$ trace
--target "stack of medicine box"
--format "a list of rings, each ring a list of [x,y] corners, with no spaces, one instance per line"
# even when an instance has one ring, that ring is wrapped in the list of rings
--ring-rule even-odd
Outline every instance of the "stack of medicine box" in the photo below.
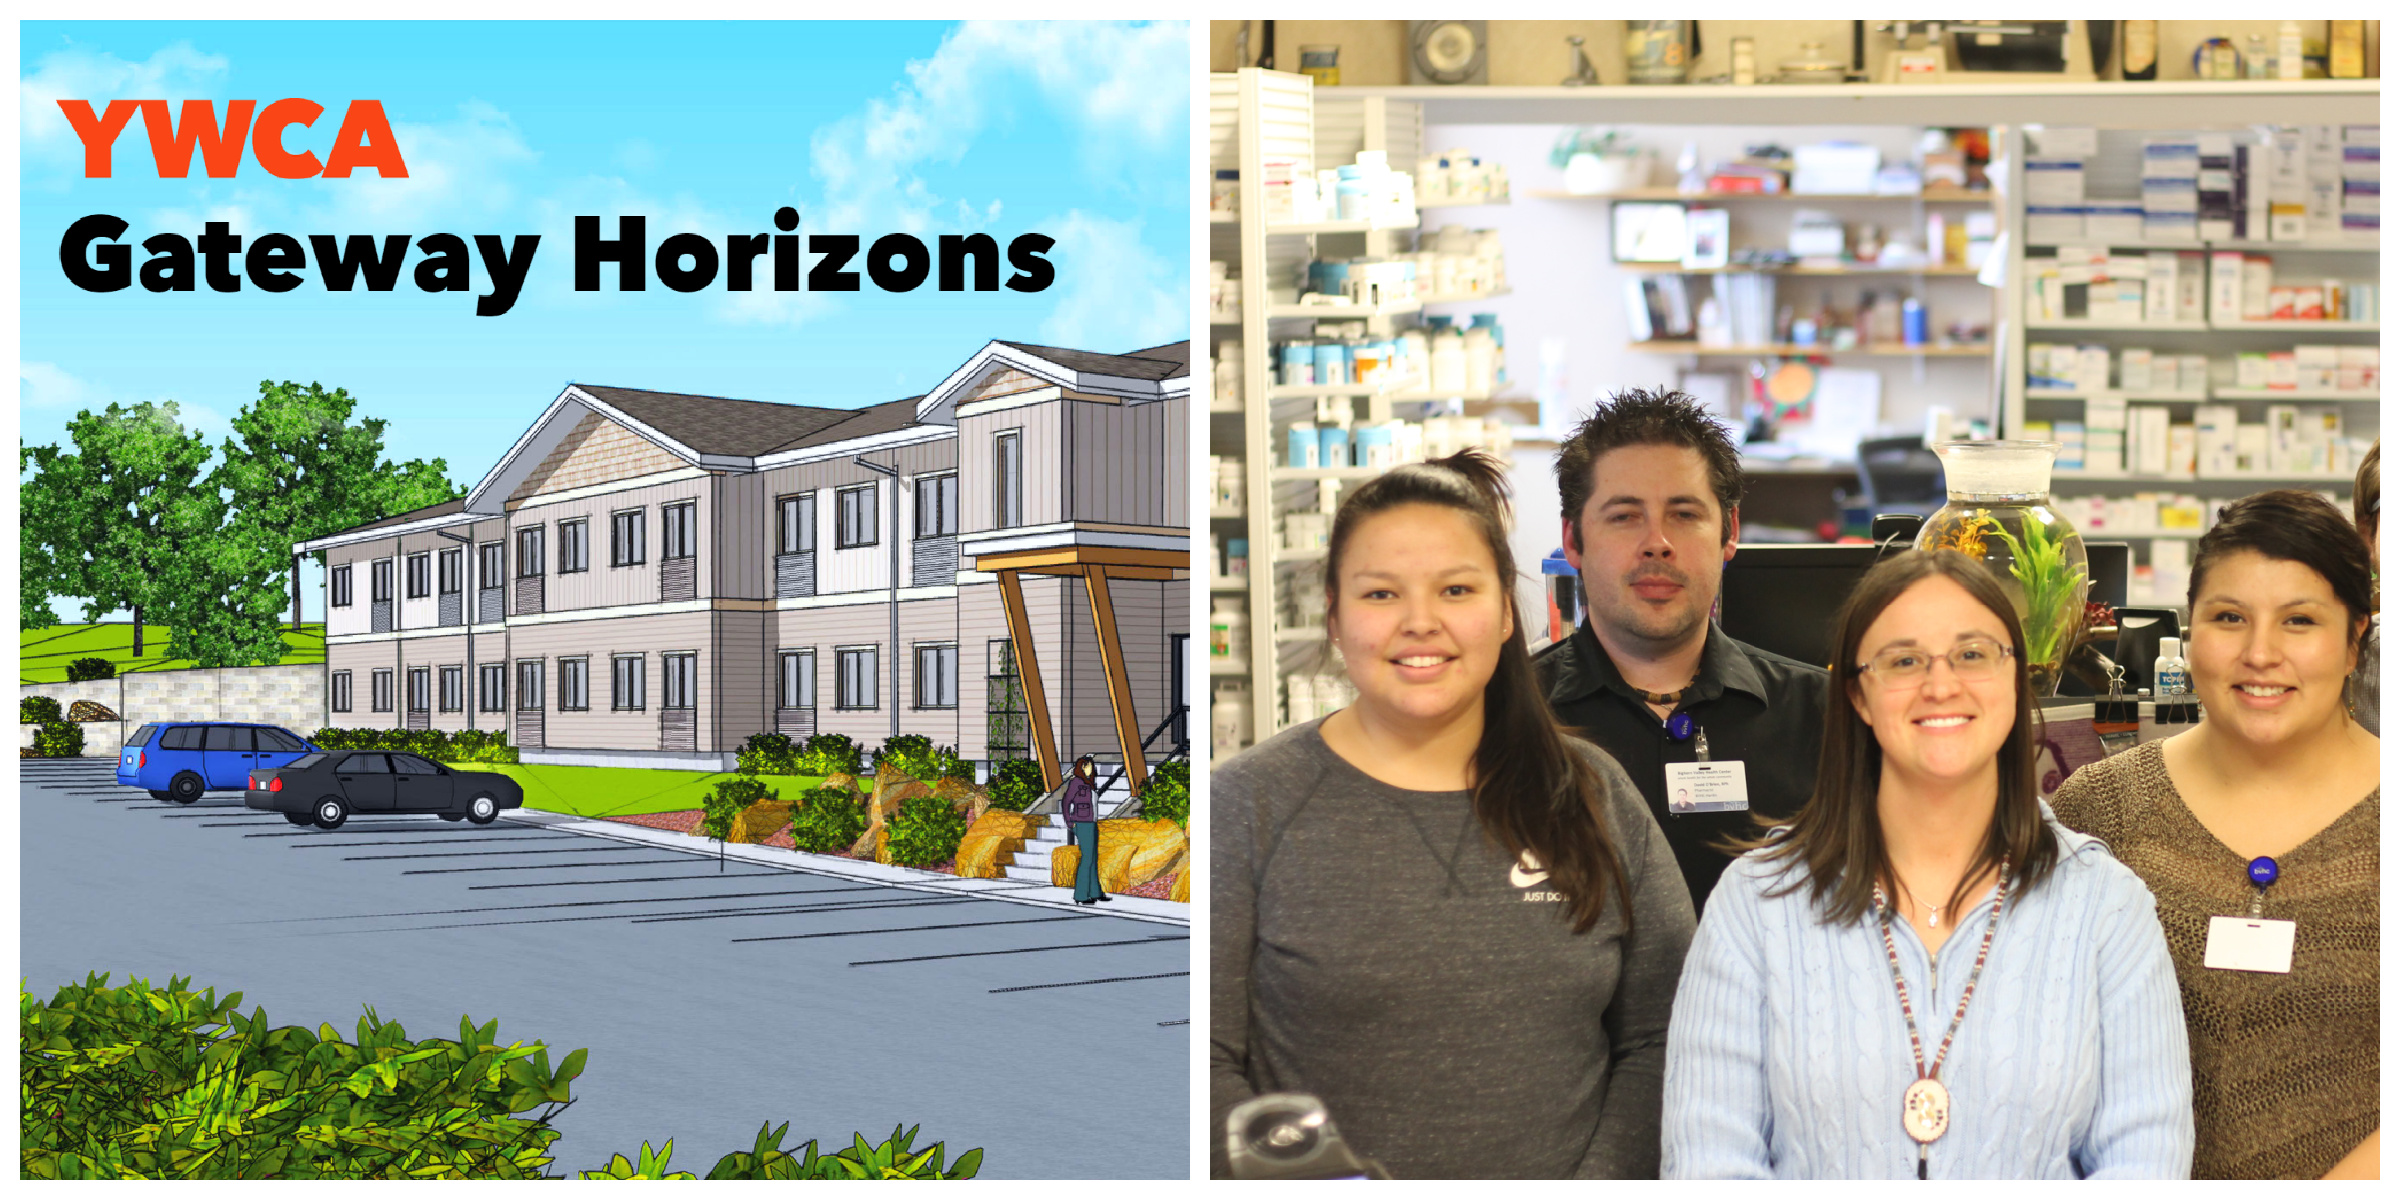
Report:
[[[2341,133],[2339,176],[2341,188],[2339,226],[2343,240],[2372,243],[2378,240],[2380,231],[2379,126],[2344,126]]]
[[[2153,135],[2144,139],[2141,179],[2144,241],[2152,242],[2195,242],[2199,240],[2201,148],[2194,135],[2177,135]]]

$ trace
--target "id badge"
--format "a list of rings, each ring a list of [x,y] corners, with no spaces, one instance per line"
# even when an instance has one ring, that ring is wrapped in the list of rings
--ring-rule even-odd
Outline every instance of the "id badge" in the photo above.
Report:
[[[1665,766],[1668,807],[1671,815],[1747,811],[1749,807],[1744,762],[1736,760],[1669,764]]]
[[[2290,920],[2221,916],[2213,916],[2210,921],[2204,956],[2204,967],[2215,969],[2285,974],[2290,972],[2297,924]]]

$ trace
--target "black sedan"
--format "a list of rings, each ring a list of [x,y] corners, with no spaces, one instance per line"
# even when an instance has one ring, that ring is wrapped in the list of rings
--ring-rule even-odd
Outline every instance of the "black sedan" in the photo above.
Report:
[[[413,754],[382,751],[333,750],[308,754],[280,768],[253,770],[244,802],[248,808],[282,813],[289,823],[336,830],[353,814],[368,816],[403,813],[433,813],[448,821],[466,820],[479,825],[491,823],[502,810],[521,807],[523,791],[516,781],[503,774],[455,770]]]

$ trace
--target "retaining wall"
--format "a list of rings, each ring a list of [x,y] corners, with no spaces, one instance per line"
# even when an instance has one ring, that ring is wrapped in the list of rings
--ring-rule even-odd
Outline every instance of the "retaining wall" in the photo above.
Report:
[[[63,713],[77,700],[91,700],[115,711],[123,722],[85,722],[85,757],[113,757],[122,745],[124,733],[144,723],[163,721],[251,721],[282,726],[304,737],[329,723],[322,664],[283,665],[138,672],[98,681],[21,685],[20,697],[47,696],[57,700]],[[30,732],[21,733],[21,746],[30,745]]]

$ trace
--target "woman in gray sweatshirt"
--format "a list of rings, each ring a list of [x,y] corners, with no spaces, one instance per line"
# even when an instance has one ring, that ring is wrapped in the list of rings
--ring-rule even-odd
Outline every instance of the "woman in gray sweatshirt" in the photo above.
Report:
[[[1397,469],[1356,489],[1335,516],[1327,566],[1328,632],[1359,695],[1354,705],[1271,738],[1213,772],[1211,791],[1211,1174],[1230,1174],[1224,1118],[1252,1095],[1282,1091],[1315,1093],[1350,1147],[1401,1177],[1656,1177],[1666,1020],[1695,917],[1670,848],[1632,783],[1609,756],[1564,734],[1549,716],[1523,637],[1506,534],[1506,484],[1496,459],[1473,452]]]

